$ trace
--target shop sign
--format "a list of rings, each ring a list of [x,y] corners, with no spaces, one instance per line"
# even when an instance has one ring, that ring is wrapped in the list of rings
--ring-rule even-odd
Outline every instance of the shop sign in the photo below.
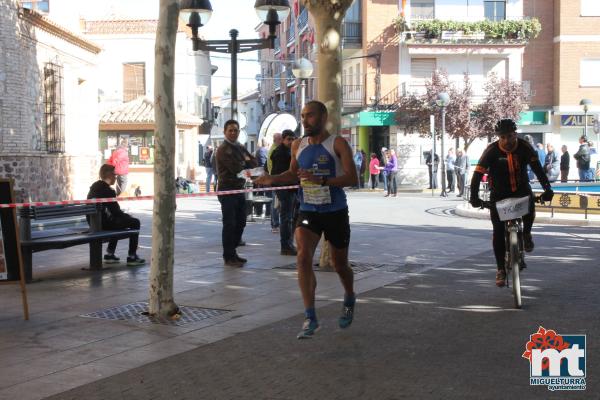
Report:
[[[568,127],[585,127],[585,115],[561,115],[561,126]],[[594,122],[598,119],[598,115],[588,115],[588,119],[587,124],[589,126],[593,126]]]

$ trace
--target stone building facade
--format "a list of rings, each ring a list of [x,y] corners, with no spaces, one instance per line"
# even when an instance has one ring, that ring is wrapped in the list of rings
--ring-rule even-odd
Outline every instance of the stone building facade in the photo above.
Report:
[[[98,161],[97,134],[98,130],[97,85],[94,72],[97,56],[102,50],[91,42],[53,22],[50,18],[32,10],[22,8],[17,0],[3,0],[0,4],[0,178],[13,178],[17,201],[41,201],[80,198],[86,194],[89,186],[97,177]]]

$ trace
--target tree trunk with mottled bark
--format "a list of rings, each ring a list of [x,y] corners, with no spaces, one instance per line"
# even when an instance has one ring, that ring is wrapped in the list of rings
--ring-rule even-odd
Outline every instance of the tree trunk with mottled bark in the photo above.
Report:
[[[341,45],[342,39],[341,26],[344,17],[353,0],[305,0],[304,4],[315,20],[316,38],[318,45],[317,71],[318,81],[318,88],[317,99],[327,106],[329,116],[327,128],[331,134],[339,134],[341,123],[341,115],[342,99],[341,95],[342,63]],[[329,244],[323,237],[319,265],[320,269],[333,269],[329,248]]]
[[[157,30],[155,48],[155,82],[154,86],[155,106],[155,150],[154,173],[154,197],[152,227],[152,252],[149,294],[149,314],[163,317],[172,317],[178,314],[178,308],[173,299],[174,240],[175,224],[176,192],[174,181],[174,165],[176,121],[175,117],[174,84],[175,46],[178,25],[179,5],[178,0],[160,0],[159,20]]]

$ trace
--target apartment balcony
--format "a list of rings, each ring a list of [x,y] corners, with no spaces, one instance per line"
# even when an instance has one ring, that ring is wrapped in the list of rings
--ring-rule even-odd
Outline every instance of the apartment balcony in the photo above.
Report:
[[[525,18],[496,21],[488,20],[468,21],[413,19],[408,23],[404,18],[398,18],[395,22],[397,31],[401,34],[403,41],[409,48],[430,48],[437,47],[455,53],[461,47],[472,49],[477,47],[481,48],[524,47],[532,39],[536,38],[541,30],[541,25],[536,18],[526,19]],[[431,53],[414,52],[414,54],[447,54],[437,49]]]
[[[365,93],[363,85],[342,85],[342,104],[345,109],[350,108],[361,108],[366,105],[365,100]]]
[[[306,8],[304,8],[300,13],[297,20],[297,26],[299,34],[302,34],[304,31],[308,26],[308,12]]]
[[[344,21],[342,25],[342,49],[358,49],[362,48],[362,23],[357,21]]]
[[[274,75],[273,82],[273,87],[274,91],[279,91],[281,88],[281,73],[278,73]]]

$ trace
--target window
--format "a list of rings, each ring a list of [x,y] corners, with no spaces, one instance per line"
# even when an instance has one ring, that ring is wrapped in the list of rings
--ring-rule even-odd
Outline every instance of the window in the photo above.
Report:
[[[508,64],[507,59],[489,58],[485,59],[484,57],[483,64],[483,70],[485,78],[489,78],[490,74],[494,73],[498,78],[502,79],[506,79],[507,75],[507,68]]]
[[[361,7],[360,9],[361,1],[359,0],[354,0],[350,7],[348,9],[346,13],[344,18],[346,22],[352,21],[353,22],[361,22]]]
[[[361,86],[362,85],[361,78],[361,68],[360,64],[356,64],[356,83],[355,83],[357,87]]]
[[[54,63],[47,63],[44,68],[43,73],[43,87],[45,122],[45,129],[46,151],[53,153],[61,153],[65,151],[64,122],[63,99],[63,67]]]
[[[600,74],[598,74],[600,67],[600,59],[582,59],[580,63],[580,86],[590,87],[600,87]]]
[[[48,13],[49,11],[49,0],[34,0],[30,1],[22,1],[22,7],[25,8],[41,12]]]
[[[146,94],[145,87],[145,63],[123,63],[123,101],[128,102]]]
[[[411,0],[411,18],[419,20],[420,19],[434,19],[435,15],[434,9],[435,5],[433,0]]]
[[[581,16],[600,16],[600,2],[597,0],[581,0]]]
[[[434,73],[436,66],[436,59],[422,58],[424,59],[414,58],[411,61],[411,78],[414,85],[420,86],[424,86],[426,80],[430,80],[433,73]]]
[[[484,15],[487,20],[496,21],[501,21],[505,19],[506,15],[506,1],[484,1]]]

